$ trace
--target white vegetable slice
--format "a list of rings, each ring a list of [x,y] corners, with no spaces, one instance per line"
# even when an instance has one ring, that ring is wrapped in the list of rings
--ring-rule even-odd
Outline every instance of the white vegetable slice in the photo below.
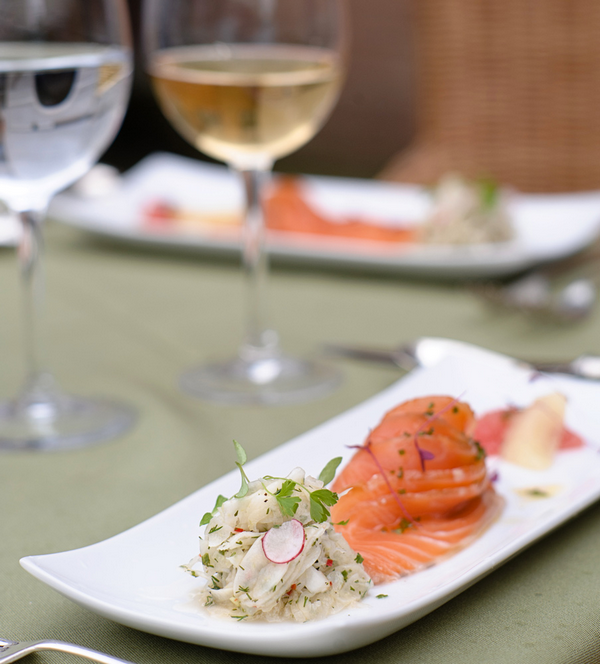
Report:
[[[532,405],[515,415],[512,422],[507,431],[501,450],[501,456],[506,460],[521,466],[535,470],[541,470],[551,467],[559,444],[563,428],[563,422],[566,403],[566,398],[561,393],[551,393],[536,399]]]
[[[264,554],[268,560],[274,563],[282,564],[290,562],[300,555],[304,547],[305,539],[305,535],[304,528],[301,522],[296,519],[284,522],[280,527],[274,527],[267,531],[262,539],[262,546]]]

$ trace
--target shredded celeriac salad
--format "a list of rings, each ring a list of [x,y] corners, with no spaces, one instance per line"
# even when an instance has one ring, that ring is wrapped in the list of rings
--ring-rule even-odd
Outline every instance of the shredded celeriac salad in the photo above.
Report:
[[[514,232],[507,204],[507,194],[494,183],[488,180],[469,180],[450,174],[442,179],[433,192],[433,210],[419,229],[420,240],[425,243],[438,244],[471,244],[490,243],[507,241],[513,238]]]
[[[197,596],[198,601],[212,613],[241,620],[263,619],[270,622],[287,620],[304,621],[322,618],[355,605],[368,591],[371,581],[363,567],[360,554],[352,550],[343,537],[335,531],[327,507],[335,503],[337,495],[324,487],[332,479],[339,460],[330,461],[318,479],[306,475],[302,469],[296,468],[285,478],[265,477],[250,483],[242,468],[245,458],[244,450],[236,443],[238,466],[242,474],[242,489],[230,500],[220,496],[212,513],[206,514],[200,525],[206,525],[204,536],[200,538],[200,552],[184,568],[194,576],[205,579],[206,583]],[[283,557],[286,562],[271,562]]]

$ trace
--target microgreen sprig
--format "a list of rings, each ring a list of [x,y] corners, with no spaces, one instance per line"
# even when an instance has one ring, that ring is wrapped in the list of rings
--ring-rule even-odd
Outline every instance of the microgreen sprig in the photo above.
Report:
[[[335,505],[338,500],[337,494],[324,488],[311,491],[303,484],[287,478],[265,476],[264,480],[283,480],[281,488],[272,494],[263,483],[264,490],[275,498],[283,515],[292,518],[295,514],[302,499],[297,495],[291,495],[295,492],[305,491],[309,494],[311,518],[318,523],[325,522],[330,515],[329,507]],[[244,449],[235,439],[233,443],[236,453],[237,460],[235,463],[241,473],[241,485],[239,490],[233,497],[242,498],[248,493],[250,481],[243,468],[247,460],[247,455]],[[325,486],[334,478],[336,471],[342,460],[342,457],[337,457],[330,460],[325,466],[319,475],[319,479]],[[221,505],[228,500],[225,496],[219,494],[212,512],[205,513],[200,522],[200,526],[207,525],[215,515]]]
[[[247,460],[247,455],[243,447],[234,439],[233,442],[237,457],[236,465],[240,471],[242,480],[240,490],[235,495],[236,498],[242,498],[247,494],[249,486],[249,480],[243,468],[243,467]]]

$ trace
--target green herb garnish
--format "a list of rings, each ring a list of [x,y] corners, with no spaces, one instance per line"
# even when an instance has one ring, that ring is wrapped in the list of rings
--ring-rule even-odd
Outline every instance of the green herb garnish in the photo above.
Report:
[[[276,492],[275,497],[282,513],[286,516],[293,517],[297,511],[298,505],[301,501],[300,497],[291,495],[296,487],[296,482],[292,480],[286,479],[283,484],[280,490]]]
[[[249,486],[249,481],[247,476],[243,469],[243,467],[247,460],[247,456],[243,447],[235,440],[233,442],[237,457],[236,465],[240,471],[242,480],[240,490],[235,495],[236,498],[242,498],[247,494]]]
[[[212,512],[208,512],[204,514],[201,520],[199,525],[202,526],[207,525],[216,513],[218,509],[223,503],[227,501],[226,497],[220,494],[217,498],[215,505]]]
[[[342,460],[342,457],[337,457],[330,460],[323,469],[319,475],[318,478],[325,486],[331,482],[335,476],[335,473]]]
[[[327,489],[319,489],[314,491],[310,492],[310,513],[313,520],[319,523],[326,521],[330,514],[330,513],[327,507],[335,505],[338,500],[337,494]]]

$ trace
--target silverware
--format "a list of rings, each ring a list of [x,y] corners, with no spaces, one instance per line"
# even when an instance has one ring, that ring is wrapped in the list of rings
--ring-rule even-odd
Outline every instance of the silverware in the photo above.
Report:
[[[492,284],[472,285],[470,290],[475,294],[493,303],[527,313],[545,317],[560,322],[574,322],[586,318],[592,311],[596,300],[597,292],[596,287],[590,279],[583,277],[573,279],[558,289],[553,288],[550,278],[541,272],[533,272],[506,285],[500,286]]]
[[[393,364],[405,371],[410,371],[418,366],[427,367],[433,366],[446,357],[453,355],[464,355],[468,352],[472,357],[478,354],[484,354],[489,356],[490,352],[469,344],[449,339],[425,337],[413,342],[402,344],[394,348],[387,349],[338,344],[326,344],[325,349],[329,354],[354,359],[387,363]],[[517,364],[544,373],[558,373],[570,375],[592,380],[600,380],[600,356],[588,354],[581,355],[571,361],[537,361],[512,358],[493,353],[499,357],[512,360]]]
[[[4,664],[8,664],[34,652],[46,650],[58,651],[80,656],[103,664],[131,664],[130,662],[99,652],[80,646],[64,642],[51,640],[43,640],[27,642],[20,642],[12,641],[0,638],[0,663]]]

